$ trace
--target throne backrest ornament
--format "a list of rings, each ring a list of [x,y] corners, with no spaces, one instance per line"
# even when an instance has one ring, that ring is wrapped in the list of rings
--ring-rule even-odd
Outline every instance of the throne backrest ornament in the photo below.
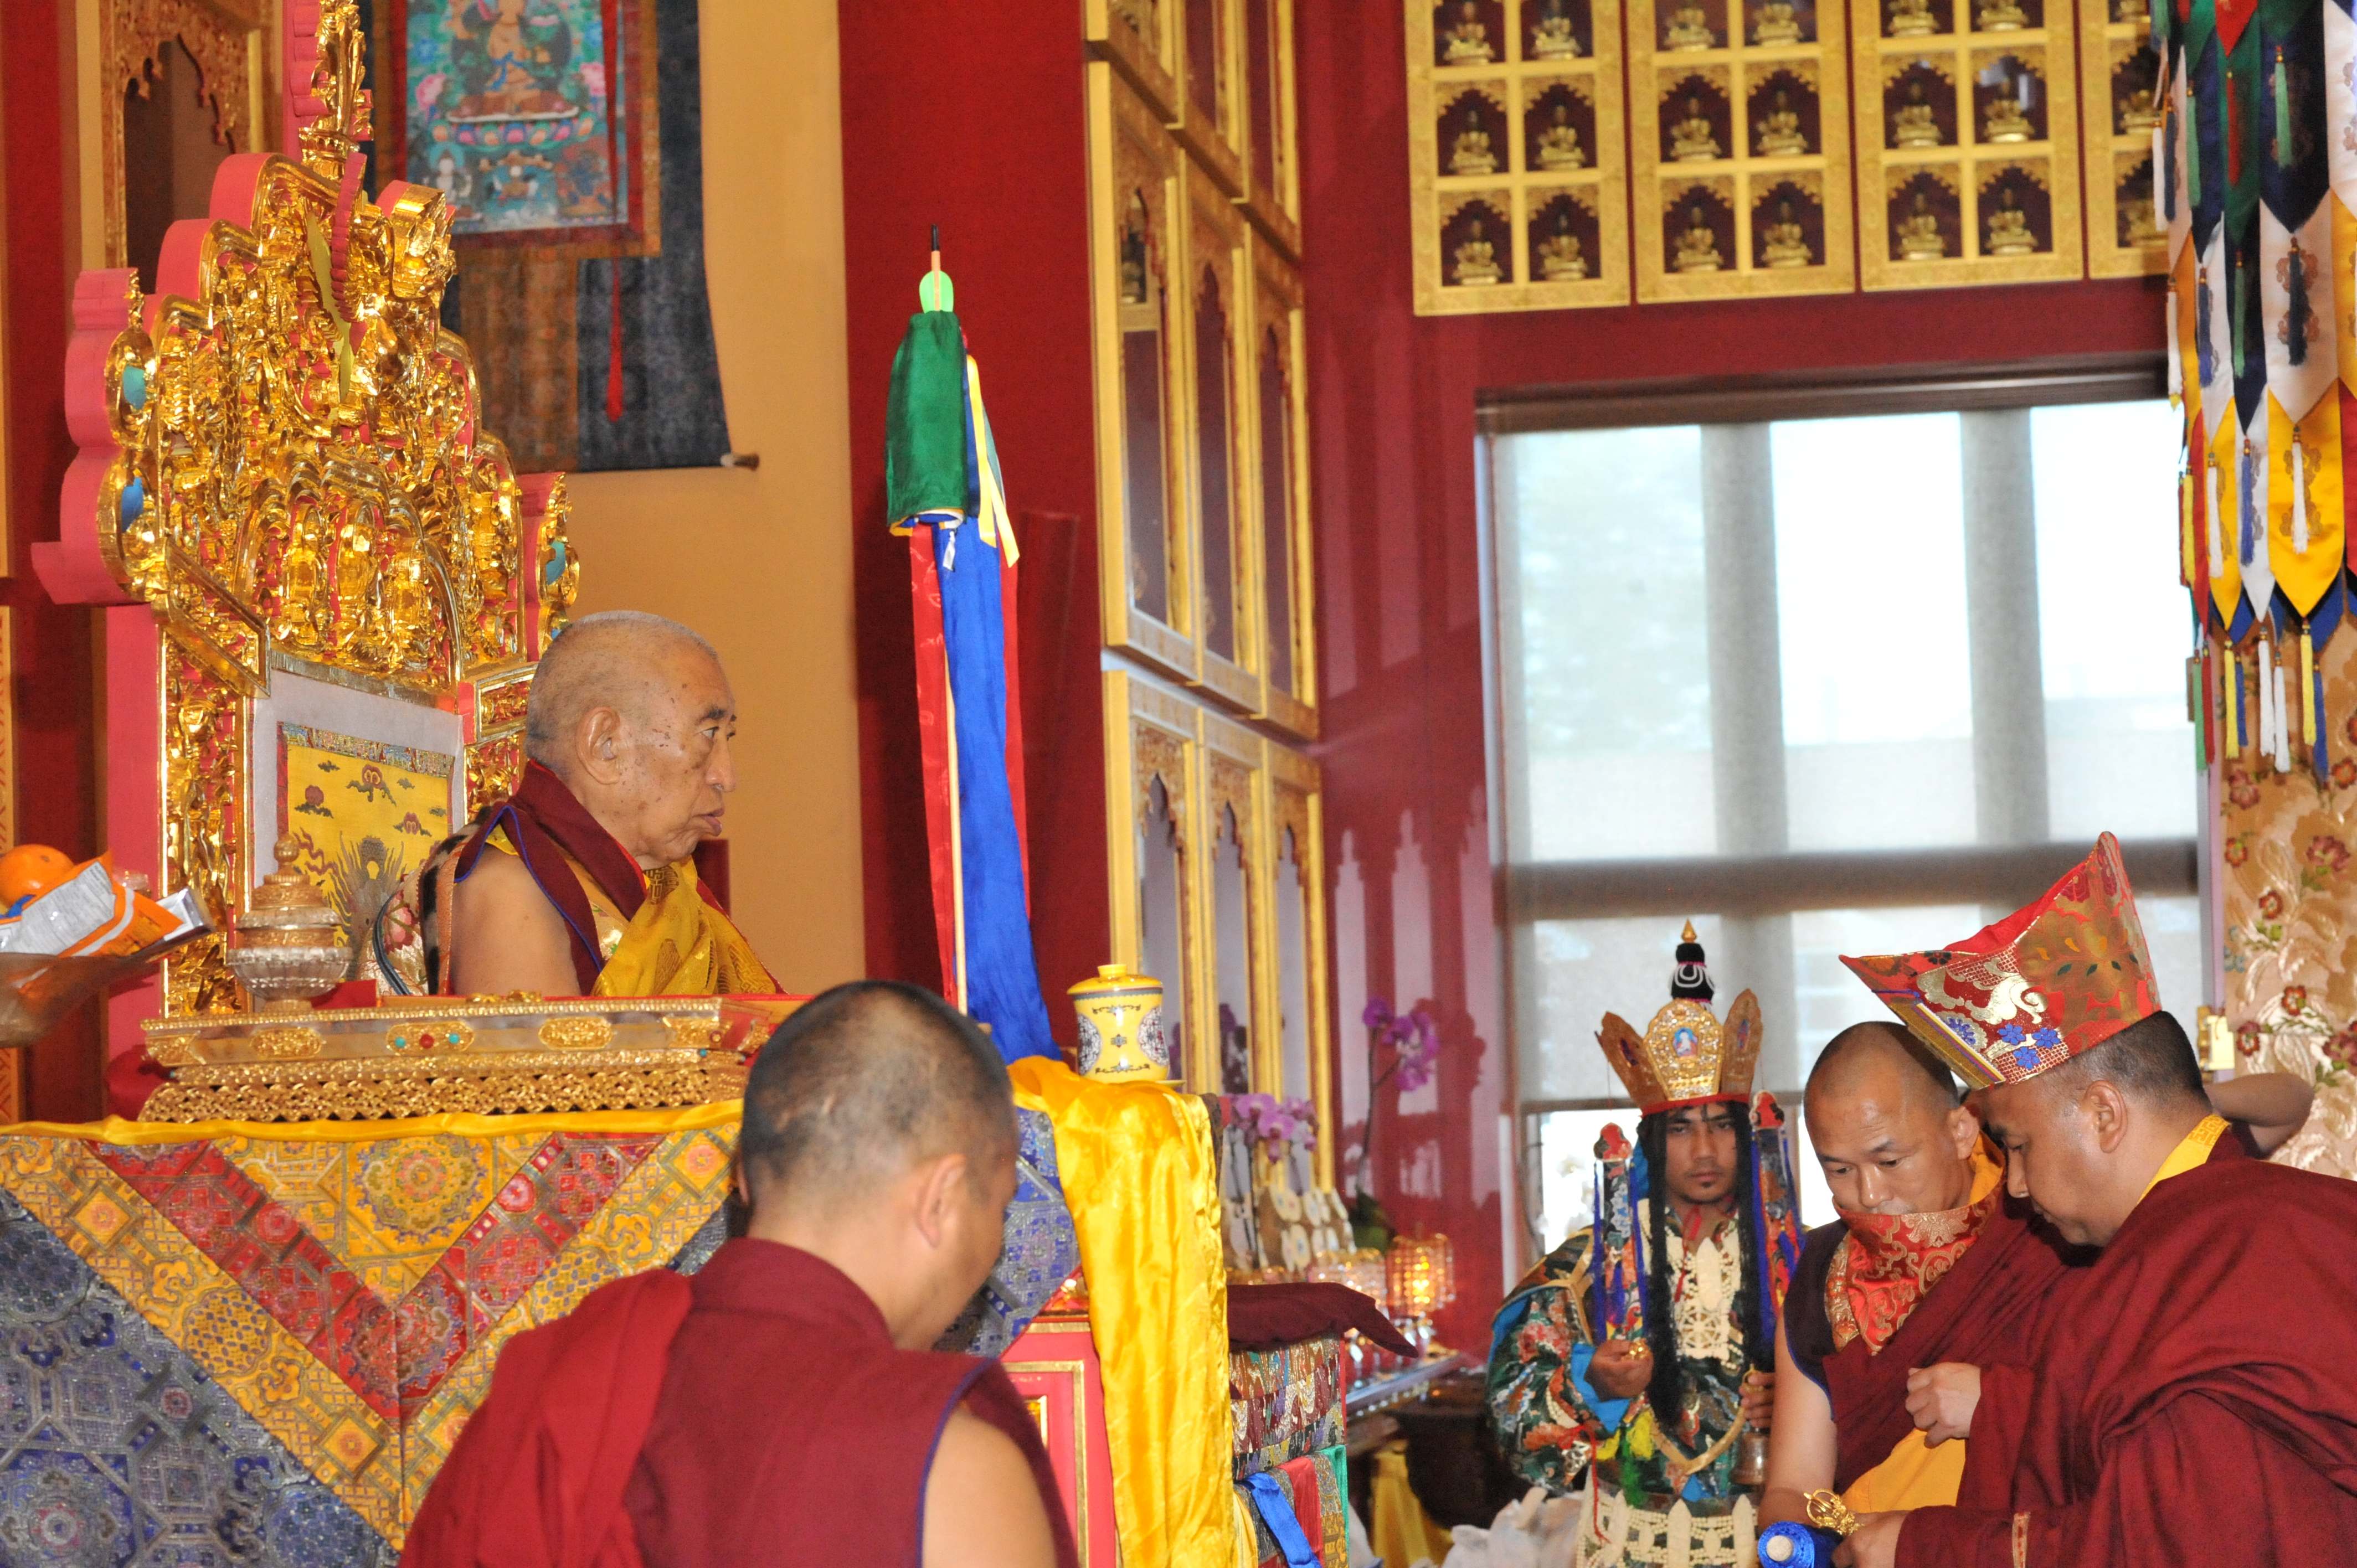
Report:
[[[79,453],[61,489],[60,542],[36,548],[36,569],[59,602],[148,606],[162,626],[151,670],[121,671],[110,642],[109,704],[145,705],[161,691],[151,806],[110,783],[107,838],[129,865],[162,860],[166,887],[192,886],[219,924],[240,908],[282,822],[310,827],[281,800],[285,701],[262,710],[286,676],[374,694],[444,727],[426,741],[350,726],[361,741],[449,759],[454,798],[401,832],[430,836],[457,827],[467,800],[511,787],[521,767],[523,700],[534,662],[564,621],[578,582],[562,476],[516,476],[502,443],[485,430],[468,346],[441,327],[442,296],[456,262],[443,192],[395,180],[371,199],[361,189],[357,144],[368,135],[365,39],[352,0],[289,0],[317,14],[301,164],[274,155],[232,156],[216,176],[207,218],[173,224],[156,263],[157,291],[143,299],[128,269],[85,273],[77,285],[65,395]],[[229,973],[210,942],[173,964],[166,1001],[170,1013],[235,1004]],[[116,754],[108,771],[134,780],[148,758]]]

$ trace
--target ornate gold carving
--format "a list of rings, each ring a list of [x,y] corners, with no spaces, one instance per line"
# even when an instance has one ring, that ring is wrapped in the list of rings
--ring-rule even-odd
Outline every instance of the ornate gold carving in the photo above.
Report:
[[[190,271],[169,274],[144,328],[135,288],[124,329],[87,347],[102,352],[108,434],[84,447],[109,457],[89,521],[102,558],[124,587],[163,618],[165,886],[190,886],[217,924],[236,909],[251,879],[249,699],[268,688],[268,651],[442,698],[480,672],[497,672],[521,702],[544,628],[563,623],[577,583],[561,480],[534,480],[531,508],[499,441],[483,432],[466,346],[440,328],[441,295],[455,265],[447,202],[440,191],[396,185],[380,206],[346,176],[345,158],[369,124],[361,29],[351,0],[317,0],[317,63],[300,107],[307,166],[272,157],[253,170],[249,227],[215,221]],[[111,0],[102,16],[112,62],[136,70],[172,36],[190,45],[221,114],[246,114],[244,16],[264,23],[258,0]],[[236,993],[212,936],[176,956],[167,975],[166,1011],[174,1015],[233,1008]],[[519,736],[485,735],[467,753],[468,781],[475,799],[511,787],[522,763]],[[231,139],[250,151],[253,129],[237,119]]]
[[[1252,793],[1253,770],[1244,764],[1215,753],[1211,757],[1209,775],[1209,791],[1214,820],[1222,806],[1233,811],[1239,844],[1248,843],[1253,831]]]
[[[585,1050],[600,1048],[612,1039],[614,1029],[610,1020],[592,1015],[548,1019],[541,1025],[537,1032],[541,1043],[553,1048],[571,1050]]]
[[[253,1036],[253,1045],[256,1053],[262,1057],[277,1060],[292,1060],[316,1057],[324,1047],[324,1038],[317,1029],[307,1026],[283,1026],[263,1028]]]
[[[1151,815],[1151,786],[1158,777],[1170,801],[1170,819],[1184,837],[1181,800],[1187,785],[1185,743],[1178,737],[1152,725],[1133,725],[1133,748],[1135,780],[1139,798],[1140,819]]]
[[[722,1042],[722,1030],[717,1023],[701,1019],[674,1017],[665,1021],[673,1047],[686,1049],[705,1050],[717,1047]]]
[[[215,134],[237,153],[254,152],[260,144],[251,119],[251,106],[257,97],[253,45],[266,28],[268,5],[251,0],[102,0],[99,7],[102,121],[101,158],[106,264],[122,265],[127,261],[125,144],[121,102],[124,91],[135,86],[143,99],[151,96],[165,47],[177,40],[196,65],[201,85],[200,101],[212,110]]]
[[[157,1066],[170,1069],[198,1065],[203,1058],[199,1047],[188,1040],[174,1038],[151,1040],[147,1047],[150,1058]]]
[[[523,742],[522,735],[511,733],[466,746],[467,797],[471,808],[479,811],[489,800],[511,794],[519,784],[524,761]]]
[[[651,1050],[570,1054],[520,1053],[500,1058],[495,1071],[433,1060],[373,1060],[186,1067],[147,1101],[139,1119],[149,1122],[381,1120],[451,1112],[498,1113],[664,1108],[729,1099],[741,1094],[746,1072],[742,1061],[727,1052],[683,1061],[673,1051]]]
[[[472,1046],[477,1033],[471,1025],[458,1019],[440,1019],[396,1024],[385,1031],[386,1045],[393,1052],[420,1055],[463,1053]]]
[[[477,723],[482,728],[502,727],[522,723],[526,716],[532,682],[528,679],[509,681],[479,693],[477,707]]]

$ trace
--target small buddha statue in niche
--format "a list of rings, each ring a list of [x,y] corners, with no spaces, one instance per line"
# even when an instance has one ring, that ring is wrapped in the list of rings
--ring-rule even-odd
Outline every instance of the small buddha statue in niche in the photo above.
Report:
[[[1689,94],[1684,102],[1684,116],[1672,126],[1671,158],[1678,162],[1712,161],[1723,156],[1711,124],[1703,114],[1698,97]]]
[[[1699,203],[1695,203],[1687,209],[1688,228],[1678,236],[1675,256],[1676,269],[1682,273],[1711,272],[1722,269],[1724,263],[1717,248],[1717,241]]]
[[[1469,103],[1462,113],[1460,128],[1452,144],[1448,171],[1453,175],[1480,175],[1493,172],[1498,166],[1491,137],[1483,128],[1478,110]]]
[[[1716,39],[1706,11],[1695,0],[1684,0],[1668,16],[1664,34],[1664,52],[1675,52],[1708,49],[1715,47]]]
[[[2160,111],[2155,102],[2154,90],[2149,86],[2136,86],[2123,96],[2118,106],[2118,126],[2120,134],[2126,134],[2149,131],[2159,124]]]
[[[1901,261],[1910,262],[1943,259],[1946,254],[1946,242],[1939,229],[1938,220],[1922,191],[1914,193],[1910,212],[1898,224]]]
[[[1941,144],[1941,133],[1932,106],[1927,100],[1921,81],[1914,79],[1908,83],[1905,100],[1892,116],[1891,145],[1900,148],[1937,146]]]
[[[2154,203],[2148,193],[2123,199],[2118,207],[2118,243],[2124,247],[2136,247],[2158,242],[2164,237],[2157,224]]]
[[[1119,285],[1121,303],[1127,306],[1142,306],[1149,303],[1147,247],[1146,232],[1140,228],[1125,224],[1120,241]]]
[[[1938,30],[1932,8],[1932,0],[1890,0],[1886,37],[1898,38],[1927,35]]]
[[[1551,282],[1584,280],[1588,274],[1588,265],[1578,237],[1572,231],[1569,212],[1558,209],[1554,230],[1542,241],[1538,251],[1537,264],[1542,279]]]
[[[1533,58],[1542,59],[1577,58],[1581,51],[1577,37],[1563,0],[1541,0],[1533,31]]]
[[[2027,141],[2031,138],[2033,127],[2016,97],[2007,95],[1994,99],[1984,113],[1980,138],[1984,143],[1997,144]]]
[[[1541,131],[1535,156],[1536,166],[1543,169],[1576,169],[1585,166],[1587,159],[1576,128],[1570,122],[1567,106],[1560,102],[1554,105],[1549,122]]]
[[[2001,190],[1998,207],[1990,214],[1987,223],[1984,253],[1992,256],[2029,255],[2036,250],[2036,242],[2026,213],[2019,208],[2015,191],[2008,186]]]
[[[1457,22],[1445,31],[1445,64],[1465,65],[1491,62],[1496,58],[1493,46],[1489,38],[1487,26],[1481,21],[1476,0],[1463,0]]]
[[[1788,45],[1801,42],[1801,30],[1795,5],[1789,0],[1764,0],[1754,13],[1752,42],[1759,46]]]
[[[1777,205],[1776,220],[1763,229],[1763,261],[1768,269],[1786,269],[1811,265],[1813,261],[1802,225],[1795,220],[1791,202],[1781,199]]]
[[[1780,88],[1774,93],[1770,113],[1764,117],[1758,145],[1760,156],[1774,156],[1803,154],[1808,150],[1805,136],[1802,134],[1798,113],[1791,107],[1789,94]]]
[[[1501,280],[1502,274],[1495,260],[1494,247],[1487,238],[1485,222],[1478,214],[1469,222],[1467,239],[1458,245],[1452,253],[1455,265],[1453,282],[1461,287],[1494,285]]]
[[[1977,12],[1975,25],[1977,31],[1995,32],[2018,30],[2028,26],[2028,16],[2018,0],[1984,0]]]

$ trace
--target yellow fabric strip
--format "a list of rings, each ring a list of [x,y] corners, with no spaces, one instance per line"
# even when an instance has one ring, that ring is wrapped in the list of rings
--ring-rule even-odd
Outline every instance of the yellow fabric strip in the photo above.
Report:
[[[1857,1478],[1843,1495],[1843,1500],[1857,1512],[1865,1513],[1955,1504],[1966,1459],[1966,1441],[1954,1439],[1935,1448],[1928,1446],[1921,1431],[1910,1431],[1881,1463]]]
[[[0,1127],[0,1135],[61,1138],[121,1145],[139,1145],[239,1138],[290,1142],[359,1143],[440,1134],[476,1138],[544,1134],[558,1132],[661,1134],[732,1125],[741,1118],[741,1101],[734,1099],[687,1107],[658,1110],[497,1115],[458,1112],[383,1121],[274,1122],[220,1121],[183,1123],[139,1122],[113,1117],[88,1123],[25,1122]]]
[[[2207,1116],[2179,1142],[2155,1174],[2144,1190],[2146,1195],[2163,1181],[2193,1170],[2207,1161],[2219,1139],[2228,1129],[2227,1121],[2214,1114]]]
[[[1028,1057],[1010,1068],[1018,1104],[1045,1112],[1053,1121],[1060,1179],[1074,1224],[1090,1294],[1092,1334],[1102,1365],[1107,1438],[1114,1463],[1114,1498],[1122,1560],[1163,1568],[1229,1568],[1237,1558],[1226,1305],[1217,1185],[1207,1112],[1198,1098],[1155,1083],[1108,1083],[1079,1078],[1060,1061]]]
[[[1443,1562],[1454,1544],[1453,1535],[1434,1522],[1414,1492],[1408,1477],[1406,1442],[1396,1437],[1375,1451],[1375,1468],[1371,1486],[1369,1530],[1371,1550],[1385,1563],[1413,1563],[1421,1561]]]

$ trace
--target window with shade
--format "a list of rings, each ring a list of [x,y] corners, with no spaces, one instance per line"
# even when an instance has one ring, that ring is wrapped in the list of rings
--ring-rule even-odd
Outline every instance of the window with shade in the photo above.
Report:
[[[2174,538],[2179,419],[2161,396],[2157,360],[2053,372],[1493,402],[1483,412],[1492,527],[1512,1003],[1521,1084],[1526,1220],[1547,1246],[1581,1223],[1597,1129],[1631,1113],[1593,1037],[1607,1010],[1642,1026],[1666,999],[1673,948],[1689,918],[1708,951],[1721,1013],[1741,989],[1759,993],[1767,1034],[1755,1088],[1774,1091],[1802,1125],[1797,1090],[1817,1052],[1840,1027],[1883,1015],[1838,955],[1929,949],[1968,934],[2038,894],[2108,829],[2124,841],[2163,1000],[2190,1029],[2210,986],[2197,867],[2201,807],[2185,680],[2191,637]],[[1831,1216],[1803,1124],[1797,1157],[1810,1221]]]

